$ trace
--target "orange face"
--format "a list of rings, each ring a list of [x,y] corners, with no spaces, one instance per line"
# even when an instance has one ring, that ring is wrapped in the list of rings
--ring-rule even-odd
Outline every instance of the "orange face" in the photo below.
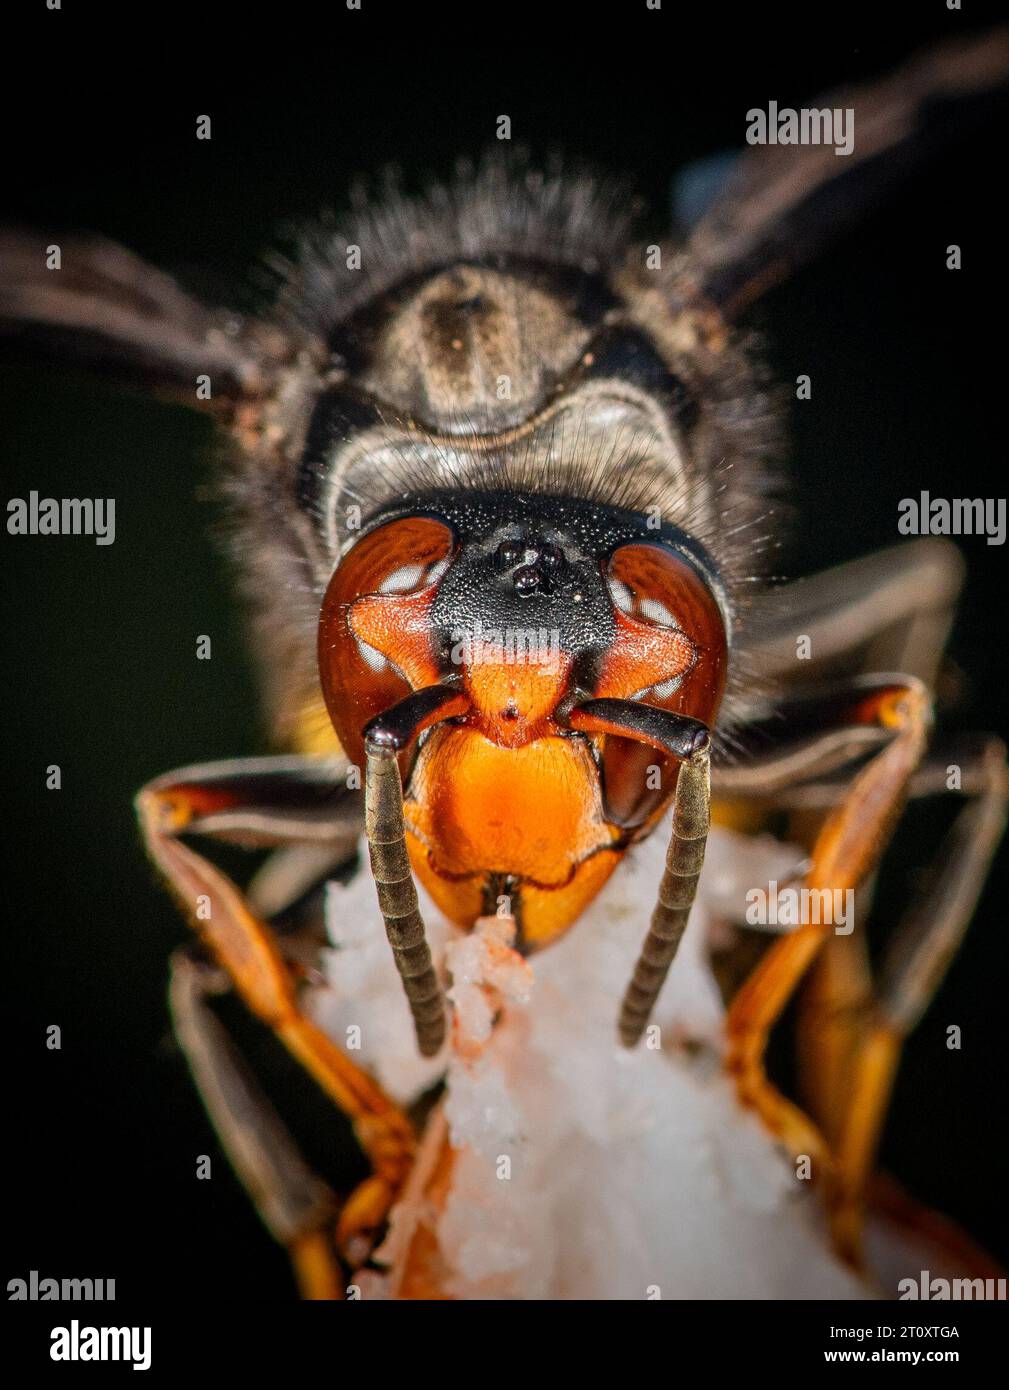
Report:
[[[618,532],[597,550],[583,537],[541,523],[489,528],[472,538],[435,516],[411,515],[376,527],[349,551],[330,581],[320,622],[320,672],[330,718],[350,759],[364,763],[363,727],[413,691],[439,684],[459,691],[458,713],[427,731],[401,758],[410,855],[416,873],[441,910],[464,927],[485,913],[503,910],[515,915],[521,947],[536,950],[565,931],[604,884],[628,845],[648,832],[666,809],[675,789],[678,764],[672,756],[595,721],[580,720],[578,706],[589,700],[631,700],[712,723],[723,693],[726,659],[726,635],[718,604],[695,565],[667,544]]]

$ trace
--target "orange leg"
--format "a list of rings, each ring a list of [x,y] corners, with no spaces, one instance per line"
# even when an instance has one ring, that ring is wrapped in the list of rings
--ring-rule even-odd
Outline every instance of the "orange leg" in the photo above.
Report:
[[[873,1006],[873,983],[866,932],[857,931],[852,936],[828,936],[802,987],[796,1029],[796,1059],[800,1102],[816,1122],[832,1150],[836,1148],[844,1120],[853,1065],[864,1037]],[[855,897],[855,922],[865,922],[872,898],[870,880]]]
[[[862,1230],[865,1196],[904,1041],[916,1025],[937,990],[969,924],[994,855],[1004,833],[1009,803],[1009,778],[1004,745],[991,738],[970,771],[975,798],[960,811],[936,860],[941,868],[894,932],[872,1009],[850,1068],[845,1113],[839,1134],[836,1173],[828,1203],[834,1242],[840,1254],[857,1268],[862,1262]]]
[[[888,1107],[904,1041],[901,1034],[880,1019],[868,1028],[857,1054],[848,1092],[848,1106],[827,1201],[832,1240],[839,1255],[855,1268],[862,1266],[862,1234],[865,1186],[875,1157],[884,1118]]]
[[[894,736],[853,781],[843,801],[828,815],[814,845],[807,887],[813,890],[855,890],[876,865],[891,835],[906,794],[907,783],[923,754],[930,718],[930,706],[923,686],[910,682],[876,691],[852,712],[853,722],[879,725]],[[729,1011],[727,1065],[735,1077],[740,1101],[755,1109],[765,1124],[795,1154],[807,1154],[821,1175],[831,1169],[831,1158],[822,1135],[804,1112],[781,1096],[765,1076],[764,1059],[770,1031],[832,930],[832,925],[807,923],[776,942],[735,997]]]
[[[338,1227],[338,1240],[345,1251],[354,1239],[380,1224],[410,1171],[415,1145],[413,1130],[402,1111],[299,1009],[293,979],[268,926],[254,915],[237,886],[217,868],[178,839],[184,832],[198,830],[200,818],[219,808],[220,799],[213,788],[189,782],[162,779],[144,789],[137,798],[138,813],[148,852],[181,903],[203,942],[228,975],[246,1006],[275,1033],[295,1058],[351,1120],[359,1143],[376,1171],[350,1197]],[[303,1250],[305,1269],[318,1268],[317,1249]]]
[[[190,1068],[202,1102],[232,1166],[269,1231],[288,1250],[302,1297],[309,1299],[342,1299],[344,1280],[333,1239],[337,1198],[328,1185],[309,1168],[296,1144],[241,1057],[208,1000],[228,990],[227,976],[215,965],[195,959],[180,950],[172,956],[169,999],[175,1035]]]

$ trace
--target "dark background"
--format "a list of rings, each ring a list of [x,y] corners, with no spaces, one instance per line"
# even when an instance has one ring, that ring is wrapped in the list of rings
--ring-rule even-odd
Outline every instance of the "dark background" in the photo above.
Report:
[[[255,680],[223,564],[210,538],[216,512],[207,494],[215,439],[210,421],[66,368],[22,361],[9,351],[1,361],[4,495],[116,497],[117,540],[3,537],[6,636],[5,1035],[9,1159],[5,1275],[116,1277],[119,1293],[290,1295],[286,1261],[265,1235],[219,1151],[168,1031],[164,994],[168,956],[187,931],[144,860],[130,802],[145,780],[176,765],[264,749]],[[716,12],[706,33],[687,31],[671,4],[658,16],[630,7],[494,10],[500,31],[448,47],[452,7],[438,7],[408,33],[388,5],[366,0],[363,14],[279,12],[256,34],[251,6],[223,12],[219,28],[197,9],[50,14],[37,4],[12,52],[36,94],[5,109],[4,216],[54,235],[69,228],[101,231],[219,298],[248,303],[251,269],[282,221],[341,204],[350,177],[398,161],[413,184],[491,143],[497,114],[511,114],[514,139],[540,153],[556,148],[632,174],[653,212],[643,231],[666,225],[671,175],[685,162],[742,144],[748,107],[807,103],[826,87],[884,72],[925,41],[984,25],[978,6],[966,20],[937,2],[903,23],[852,6],[828,16],[780,9],[744,31],[731,11]],[[897,501],[925,489],[945,497],[1004,493],[1004,380],[996,291],[1003,278],[1005,109],[908,182],[826,257],[767,298],[757,317],[782,380],[810,373],[814,398],[793,408],[791,462],[799,525],[781,567],[795,575],[895,542]],[[883,1144],[883,1160],[918,1197],[952,1215],[998,1256],[1009,1256],[1004,1200],[1005,946],[1002,904],[990,885],[962,953],[907,1053]],[[968,677],[956,724],[1006,732],[1005,549],[963,539],[970,575],[952,655]],[[934,812],[918,812],[896,847],[883,905],[899,909],[906,877],[938,832]],[[308,1124],[310,1152],[346,1182],[346,1130],[324,1115]],[[965,269],[953,275],[944,266],[947,243],[963,245]],[[194,140],[195,116],[213,115],[213,141]],[[195,1180],[196,1155],[214,1156],[213,1181]],[[213,636],[213,660],[194,660],[198,633]],[[947,1024],[963,1027],[963,1052],[946,1051]],[[61,764],[63,790],[45,790],[44,768]],[[45,1028],[63,1029],[62,1051],[46,1051]]]

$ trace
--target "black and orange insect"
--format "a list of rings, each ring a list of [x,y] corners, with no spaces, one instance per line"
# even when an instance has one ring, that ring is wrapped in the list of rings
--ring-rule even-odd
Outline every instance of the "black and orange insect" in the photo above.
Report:
[[[225,486],[236,523],[270,709],[287,754],[185,768],[147,785],[137,803],[147,850],[196,927],[204,955],[177,958],[172,994],[179,1036],[233,1160],[312,1295],[335,1293],[373,1250],[412,1170],[418,1137],[411,1119],[301,1009],[296,963],[270,921],[353,858],[363,825],[379,902],[422,1054],[437,1056],[446,1040],[445,982],[426,940],[414,879],[460,929],[506,908],[522,954],[548,947],[570,929],[632,847],[668,820],[669,854],[632,979],[614,982],[614,1020],[628,1048],[639,1042],[688,921],[712,820],[757,823],[802,807],[808,832],[810,889],[858,889],[870,880],[908,797],[937,789],[928,757],[934,683],[962,574],[956,551],[939,541],[913,542],[781,589],[764,585],[775,524],[778,403],[737,324],[751,303],[863,207],[887,162],[909,161],[934,114],[1004,81],[1009,45],[1001,35],[931,53],[877,88],[844,96],[876,124],[848,159],[802,145],[751,150],[685,242],[639,247],[623,188],[580,172],[538,172],[519,160],[491,158],[416,201],[395,192],[361,208],[342,230],[306,235],[270,313],[257,320],[207,309],[122,248],[86,238],[66,240],[58,281],[46,274],[37,237],[5,236],[0,318],[28,341],[63,344],[192,399],[200,374],[235,447]],[[970,753],[951,852],[930,895],[914,908],[878,984],[859,955],[814,922],[776,940],[731,998],[726,1059],[741,1098],[785,1145],[821,1166],[837,1252],[857,1265],[866,1184],[902,1041],[924,1008],[968,923],[1005,821],[1007,778],[1002,745],[987,738]],[[258,1102],[201,996],[206,956],[350,1119],[374,1172],[334,1214],[273,1115]],[[772,1087],[763,1070],[768,1034],[814,964],[822,1001],[804,1025],[810,1083],[803,1110]],[[188,842],[195,835],[277,851],[245,893]],[[438,1292],[436,1254],[419,1244],[407,1254],[409,1288]],[[842,1031],[825,1026],[840,996],[859,1000]],[[808,635],[814,659],[796,665],[796,634]]]

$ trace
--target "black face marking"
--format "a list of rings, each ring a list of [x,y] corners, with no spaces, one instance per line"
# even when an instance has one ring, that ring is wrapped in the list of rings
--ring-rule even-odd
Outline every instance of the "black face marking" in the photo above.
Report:
[[[668,524],[652,530],[644,517],[629,510],[592,504],[576,498],[474,490],[465,492],[435,491],[405,499],[373,515],[362,534],[407,515],[426,515],[445,522],[457,538],[456,554],[440,581],[430,615],[447,674],[451,648],[463,636],[489,627],[544,630],[555,636],[562,650],[576,656],[571,682],[575,689],[592,690],[594,670],[616,635],[614,607],[605,576],[609,558],[620,545],[645,542],[664,545],[689,563],[717,596],[722,591],[717,570],[709,554],[691,537]]]
[[[711,555],[694,537],[665,521],[656,526],[639,512],[563,495],[473,489],[455,491],[435,489],[403,498],[373,513],[363,526],[362,537],[386,522],[412,515],[427,515],[446,522],[463,544],[478,539],[486,547],[493,537],[494,568],[503,565],[498,553],[519,564],[521,549],[532,535],[541,551],[552,545],[560,555],[551,555],[550,564],[569,563],[573,554],[590,559],[601,571],[616,548],[629,543],[663,544],[689,563],[717,597],[722,587],[718,569]]]
[[[546,509],[521,519],[510,519],[505,497],[501,506],[459,532],[461,546],[440,583],[432,609],[432,621],[444,640],[490,627],[548,633],[562,650],[573,652],[591,646],[605,646],[615,635],[611,601],[598,560],[570,531],[556,525]]]

